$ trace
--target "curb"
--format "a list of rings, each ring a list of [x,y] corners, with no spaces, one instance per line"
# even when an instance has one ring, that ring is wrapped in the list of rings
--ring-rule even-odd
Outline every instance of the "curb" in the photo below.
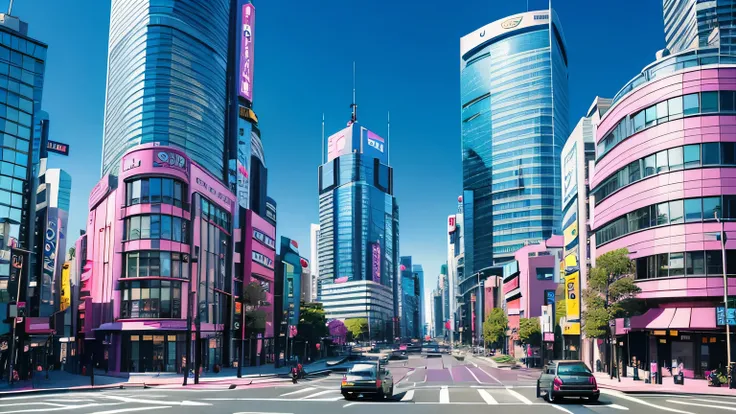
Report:
[[[687,391],[669,390],[660,390],[656,389],[650,390],[624,390],[609,386],[598,383],[598,389],[604,389],[619,392],[623,394],[630,395],[644,395],[651,394],[672,395],[701,396],[708,396],[729,397],[736,398],[736,395],[726,395],[713,393],[691,392]]]

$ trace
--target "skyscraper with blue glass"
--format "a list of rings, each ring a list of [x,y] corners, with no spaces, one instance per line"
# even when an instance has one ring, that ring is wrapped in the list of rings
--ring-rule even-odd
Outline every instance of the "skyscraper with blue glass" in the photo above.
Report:
[[[372,336],[377,337],[376,332],[382,332],[386,338],[392,338],[398,311],[398,206],[393,193],[393,170],[389,165],[389,151],[388,140],[359,125],[354,118],[347,127],[329,137],[326,143],[327,149],[326,162],[319,167],[319,199],[320,239],[318,243],[318,253],[320,284],[318,300],[323,303],[328,318],[345,319],[360,317],[369,319],[372,329]]]
[[[569,133],[567,51],[560,23],[554,11],[542,10],[514,15],[491,23],[461,38],[461,112],[466,273],[471,275],[484,268],[511,260],[514,252],[526,244],[548,239],[559,226],[561,210],[560,155],[562,147]]]
[[[736,54],[736,0],[663,0],[663,13],[666,47],[670,53],[675,54],[691,48],[718,47],[723,54]]]
[[[107,89],[105,109],[102,174],[117,174],[121,159],[126,151],[141,144],[155,143],[180,147],[195,162],[221,180],[226,180],[226,122],[228,43],[231,4],[230,0],[171,0],[164,2],[112,0],[109,35]]]

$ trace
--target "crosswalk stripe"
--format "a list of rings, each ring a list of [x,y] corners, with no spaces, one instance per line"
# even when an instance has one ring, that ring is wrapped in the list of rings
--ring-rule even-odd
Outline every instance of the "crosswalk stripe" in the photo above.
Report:
[[[712,403],[724,404],[731,405],[736,405],[736,402],[732,402],[720,400],[707,399],[693,398],[690,400],[696,401]]]
[[[330,393],[335,392],[335,390],[327,390],[319,392],[300,398],[301,400],[308,399],[322,395]]]
[[[485,402],[489,405],[498,405],[498,401],[489,393],[486,390],[482,389],[477,389],[478,392]]]
[[[410,390],[405,393],[406,394],[402,397],[401,401],[404,402],[413,400],[414,394],[414,390]]]
[[[530,405],[532,404],[532,402],[524,396],[510,388],[506,388],[506,391],[513,396],[525,404]]]
[[[676,400],[667,400],[667,402],[684,405],[697,407],[710,408],[719,409],[729,411],[736,411],[736,408],[732,407],[727,407],[708,404],[696,403],[689,402]]]
[[[449,390],[447,386],[443,386],[440,391],[439,397],[440,401],[438,401],[442,404],[448,404],[450,403],[449,394]]]
[[[315,389],[314,387],[309,387],[305,388],[290,392],[283,394],[279,395],[282,397],[286,396],[293,395],[306,392],[311,391]]]

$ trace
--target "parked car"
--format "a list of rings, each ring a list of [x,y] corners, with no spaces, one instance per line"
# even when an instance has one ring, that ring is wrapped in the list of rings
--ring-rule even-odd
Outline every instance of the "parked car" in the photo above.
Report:
[[[380,399],[393,396],[393,378],[391,373],[380,363],[363,363],[355,364],[345,375],[341,383],[341,392],[346,400],[352,400],[361,395],[366,396],[370,395]]]
[[[536,385],[536,394],[537,398],[544,396],[549,402],[554,403],[565,397],[584,397],[593,402],[598,401],[600,394],[596,380],[590,369],[581,361],[551,361],[544,367]]]

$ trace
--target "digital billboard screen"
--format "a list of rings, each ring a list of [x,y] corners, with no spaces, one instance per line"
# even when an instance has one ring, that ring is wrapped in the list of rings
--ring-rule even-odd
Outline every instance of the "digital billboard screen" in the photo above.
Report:
[[[252,103],[253,95],[254,43],[255,9],[253,4],[247,3],[242,6],[241,23],[239,34],[240,38],[239,71],[239,96]]]
[[[388,164],[388,140],[365,128],[361,128],[362,153],[369,157],[375,158],[379,159],[381,163]]]
[[[358,146],[354,144],[353,129],[352,123],[351,125],[328,137],[327,142],[327,162],[328,162],[342,155],[353,153],[353,149],[358,149]]]

